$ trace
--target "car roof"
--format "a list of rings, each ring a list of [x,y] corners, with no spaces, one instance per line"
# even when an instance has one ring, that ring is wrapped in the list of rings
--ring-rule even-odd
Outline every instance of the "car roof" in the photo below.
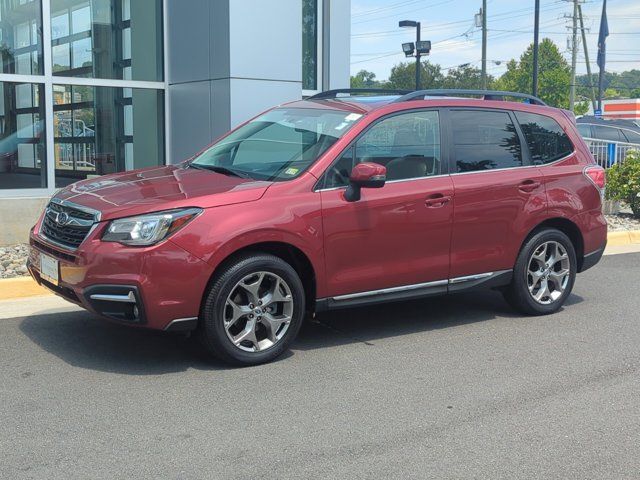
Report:
[[[547,106],[538,98],[515,92],[485,91],[477,90],[428,90],[412,92],[398,91],[390,91],[389,95],[378,89],[370,90],[374,94],[367,94],[369,90],[359,89],[342,89],[325,92],[305,99],[285,104],[287,108],[305,108],[335,110],[364,114],[379,110],[401,110],[410,108],[418,101],[422,107],[426,104],[436,106],[466,106],[494,108],[523,109],[542,112],[550,110],[559,110]],[[512,97],[525,102],[506,100]],[[469,95],[481,96],[482,98],[469,98]],[[353,95],[349,92],[358,92]],[[535,107],[531,109],[526,107]]]
[[[584,124],[590,124],[606,126],[613,127],[617,127],[629,129],[640,132],[640,126],[631,120],[617,119],[605,119],[593,116],[584,116],[577,119],[577,123]]]

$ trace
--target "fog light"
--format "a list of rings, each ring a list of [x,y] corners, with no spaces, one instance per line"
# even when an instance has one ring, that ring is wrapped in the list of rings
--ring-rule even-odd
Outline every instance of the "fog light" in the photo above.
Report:
[[[133,309],[133,314],[135,319],[138,319],[139,317],[139,311],[137,306],[134,306]]]

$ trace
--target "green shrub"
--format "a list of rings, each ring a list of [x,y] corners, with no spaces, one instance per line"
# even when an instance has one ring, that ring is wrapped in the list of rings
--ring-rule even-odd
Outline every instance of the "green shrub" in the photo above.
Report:
[[[623,201],[629,204],[635,217],[640,218],[640,151],[634,150],[627,153],[625,161],[621,164],[616,164],[607,170],[607,178],[606,195],[607,199]]]

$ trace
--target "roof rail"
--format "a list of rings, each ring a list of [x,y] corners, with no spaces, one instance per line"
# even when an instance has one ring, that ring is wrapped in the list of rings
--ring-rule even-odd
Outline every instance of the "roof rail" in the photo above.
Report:
[[[308,100],[331,99],[337,98],[339,94],[363,95],[372,94],[403,95],[411,94],[411,90],[395,89],[371,88],[372,89],[365,88],[348,88],[343,89],[335,89],[321,92],[317,94],[307,98]]]
[[[526,99],[533,104],[547,106],[542,100],[534,96],[517,92],[502,91],[463,89],[428,89],[411,92],[402,96],[393,102],[396,103],[420,99],[432,96],[480,96],[485,100],[504,100],[509,97]]]

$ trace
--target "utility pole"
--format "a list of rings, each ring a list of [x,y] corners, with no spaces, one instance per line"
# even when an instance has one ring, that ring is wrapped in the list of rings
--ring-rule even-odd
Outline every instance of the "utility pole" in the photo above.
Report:
[[[597,107],[596,104],[596,95],[594,86],[588,52],[588,48],[587,44],[581,5],[578,5],[578,9],[583,48],[584,48],[584,53],[589,82],[593,110],[595,111]]]
[[[572,55],[571,78],[570,93],[569,104],[569,108],[572,112],[574,110],[575,96],[576,69],[578,44],[577,31],[578,4],[578,0],[573,0],[573,13],[572,20],[573,24],[572,29]]]
[[[481,77],[482,89],[487,89],[487,0],[483,0],[482,7],[482,58]]]
[[[534,39],[533,62],[533,70],[532,91],[532,95],[538,97],[538,71],[539,67],[538,63],[539,45],[539,22],[540,4],[540,0],[535,0],[534,32]]]

